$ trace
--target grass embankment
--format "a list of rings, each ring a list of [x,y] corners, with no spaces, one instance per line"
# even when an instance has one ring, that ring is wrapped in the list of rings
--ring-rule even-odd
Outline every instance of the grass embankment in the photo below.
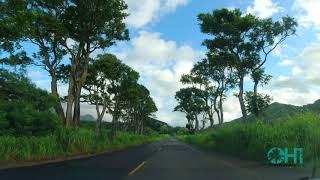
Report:
[[[210,130],[194,135],[188,135],[178,136],[177,138],[186,142],[208,148],[218,152],[225,153],[248,159],[258,160],[267,162],[266,153],[273,147],[288,148],[290,153],[292,153],[294,147],[300,147],[304,148],[303,156],[305,161],[309,161],[313,158],[319,158],[320,154],[320,116],[316,114],[307,113],[299,115],[271,124],[263,123],[261,120],[254,123],[241,124],[239,123],[230,125],[220,128]]]
[[[143,144],[148,142],[164,140],[168,136],[155,134],[151,135],[137,135],[124,132],[118,132],[114,141],[110,142],[106,136],[106,131],[99,134],[95,133],[94,130],[83,128],[77,129],[61,129],[50,135],[37,137],[31,136],[18,137],[10,136],[0,136],[0,161],[29,161],[48,160],[82,154],[86,154],[97,153],[111,150],[119,149],[130,146]]]

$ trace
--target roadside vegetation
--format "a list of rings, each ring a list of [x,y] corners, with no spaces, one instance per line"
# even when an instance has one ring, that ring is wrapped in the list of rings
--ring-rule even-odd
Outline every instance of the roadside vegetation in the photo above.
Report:
[[[137,133],[125,129],[125,123],[119,124],[119,131],[114,139],[110,139],[108,135],[111,131],[112,123],[108,122],[102,122],[102,131],[96,132],[96,123],[93,121],[82,121],[80,128],[64,128],[54,110],[56,102],[55,98],[49,95],[49,93],[36,87],[30,80],[22,75],[9,72],[1,68],[0,73],[0,85],[2,89],[0,97],[1,101],[0,108],[1,115],[0,120],[0,161],[20,161],[47,160],[77,155],[90,154],[114,150],[134,145],[138,145],[154,141],[163,140],[168,137],[165,135],[161,135],[150,125],[144,129],[143,133]]]
[[[80,129],[59,129],[53,133],[43,136],[22,136],[18,137],[12,136],[0,136],[0,161],[22,161],[45,160],[49,160],[59,158],[63,158],[78,155],[95,154],[97,153],[117,150],[131,146],[139,145],[156,141],[166,140],[167,136],[165,135],[156,134],[158,133],[141,135],[125,132],[118,132],[116,137],[112,142],[106,137],[107,131],[104,130],[103,132],[98,134],[92,129],[78,128]]]
[[[157,108],[146,87],[138,83],[139,73],[124,63],[113,54],[97,54],[121,41],[129,40],[129,33],[124,21],[127,16],[127,6],[124,0],[68,1],[30,1],[26,0],[16,1],[5,0],[0,2],[0,111],[0,161],[21,161],[54,159],[74,155],[102,152],[164,139],[168,130],[154,119]],[[31,80],[26,77],[29,68],[42,68],[50,76],[48,86],[50,92],[36,87]],[[85,103],[92,105],[96,108],[96,122],[80,122],[81,104]],[[67,86],[68,92],[62,95],[59,91],[61,85]],[[112,117],[111,122],[104,122],[105,113]],[[31,46],[30,50],[26,51],[26,46]],[[62,102],[67,106],[63,110]]]
[[[232,94],[238,98],[243,119],[247,119],[248,115],[252,114],[258,117],[265,108],[268,107],[272,99],[269,95],[257,92],[259,87],[268,84],[272,76],[265,72],[264,66],[272,52],[282,43],[291,36],[295,35],[297,24],[294,18],[287,16],[283,17],[276,21],[270,18],[266,19],[262,19],[252,14],[244,14],[238,9],[231,10],[225,9],[216,9],[209,13],[202,13],[198,15],[198,20],[201,32],[208,35],[206,39],[202,43],[207,49],[206,57],[201,60],[194,65],[189,74],[183,74],[180,80],[185,87],[176,92],[175,98],[179,104],[173,110],[185,113],[188,122],[186,128],[198,131],[205,128],[209,121],[209,127],[213,127],[214,124],[224,124],[224,111],[223,104],[226,98]],[[253,82],[252,90],[246,91],[244,84],[244,77],[250,77]]]
[[[269,83],[272,77],[266,72],[264,67],[273,51],[289,38],[295,35],[298,24],[294,18],[287,16],[276,19],[269,18],[263,19],[251,14],[243,14],[240,9],[229,10],[224,8],[214,10],[208,13],[202,13],[197,16],[201,32],[207,35],[201,44],[207,48],[206,56],[195,64],[189,73],[182,75],[180,82],[185,86],[175,93],[177,105],[173,110],[184,113],[188,122],[184,128],[176,130],[177,137],[184,141],[224,153],[251,159],[260,160],[266,162],[266,154],[272,147],[289,148],[300,147],[304,148],[304,155],[305,161],[318,160],[320,153],[320,118],[318,113],[309,113],[303,109],[296,111],[289,106],[289,110],[296,116],[280,116],[282,110],[278,109],[271,114],[265,114],[273,99],[268,94],[260,93],[258,88]],[[224,124],[224,103],[226,98],[233,95],[238,99],[242,117],[232,123]],[[252,87],[248,86],[244,81],[245,77],[251,77]],[[282,117],[273,123],[271,119],[263,117]],[[314,163],[314,173],[316,168],[316,163]]]
[[[257,160],[268,163],[266,154],[272,147],[288,147],[289,149],[295,147],[304,147],[303,157],[305,162],[311,162],[314,160],[319,161],[320,143],[320,114],[306,113],[283,119],[273,123],[265,123],[261,120],[251,123],[235,123],[219,128],[209,129],[194,135],[190,135],[186,134],[177,136],[180,140],[219,152],[229,154],[248,159]]]

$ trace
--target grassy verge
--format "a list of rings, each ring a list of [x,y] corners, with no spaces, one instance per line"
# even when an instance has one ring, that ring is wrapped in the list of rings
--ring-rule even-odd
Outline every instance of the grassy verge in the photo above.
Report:
[[[97,153],[127,147],[127,146],[138,145],[150,142],[163,140],[168,137],[164,135],[137,135],[124,132],[118,132],[116,139],[111,143],[106,136],[106,132],[99,134],[95,133],[93,130],[82,128],[77,129],[61,129],[50,135],[37,137],[32,137],[28,136],[24,137],[4,136],[0,136],[0,161],[29,161],[48,160],[82,154]]]
[[[267,162],[266,154],[272,147],[288,148],[291,153],[295,147],[300,147],[304,148],[303,156],[305,162],[315,159],[319,159],[320,153],[320,116],[316,114],[307,113],[299,115],[271,124],[263,123],[261,120],[254,123],[242,124],[235,124],[224,127],[223,128],[215,129],[193,135],[178,136],[177,138],[183,141],[203,147],[211,149],[218,152],[225,153],[248,159],[257,160]]]

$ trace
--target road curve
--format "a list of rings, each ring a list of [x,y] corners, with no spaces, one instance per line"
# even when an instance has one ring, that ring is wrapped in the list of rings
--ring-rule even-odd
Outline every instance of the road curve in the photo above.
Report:
[[[308,176],[302,170],[287,168],[267,167],[255,162],[246,161],[199,150],[191,146],[181,142],[171,137],[168,141],[155,143],[134,148],[123,151],[111,153],[89,158],[68,161],[39,166],[12,169],[0,171],[0,180],[65,180],[69,180],[73,179],[80,180],[110,180],[172,180],[251,180],[295,180]]]

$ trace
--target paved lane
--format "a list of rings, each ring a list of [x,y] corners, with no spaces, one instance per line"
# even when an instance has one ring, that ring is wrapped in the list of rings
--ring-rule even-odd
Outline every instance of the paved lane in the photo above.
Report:
[[[229,156],[225,156],[209,152],[205,152],[170,137],[168,141],[146,145],[114,153],[101,155],[94,157],[51,164],[31,167],[20,168],[5,170],[0,170],[0,180],[97,180],[181,180],[274,180],[297,180],[307,175],[300,170],[287,168],[266,167],[256,162],[240,160]]]
[[[299,170],[287,168],[266,167],[256,162],[241,160],[212,153],[200,151],[187,144],[178,141],[174,139],[171,139],[163,145],[162,145],[160,150],[151,157],[145,161],[145,165],[132,176],[128,176],[127,180],[179,180],[177,179],[186,180],[260,180],[289,180],[298,179],[307,176]]]
[[[136,167],[142,160],[146,159],[154,153],[161,146],[163,142],[159,143],[155,143],[134,148],[129,149],[124,151],[115,152],[110,154],[106,154],[84,159],[73,160],[45,165],[12,169],[4,170],[0,170],[0,180],[118,180],[125,179],[130,171]]]

